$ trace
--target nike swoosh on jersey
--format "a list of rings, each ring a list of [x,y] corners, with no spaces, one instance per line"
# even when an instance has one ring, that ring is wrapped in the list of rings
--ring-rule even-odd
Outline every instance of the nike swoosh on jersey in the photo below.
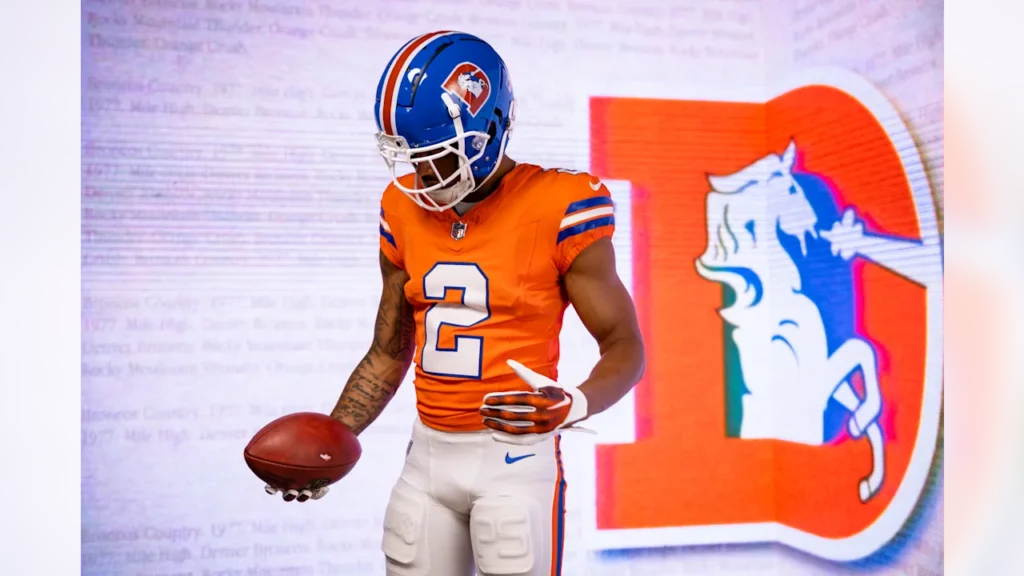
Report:
[[[508,464],[512,464],[516,462],[535,455],[536,454],[528,454],[520,456],[512,457],[507,451],[505,458],[505,462]]]

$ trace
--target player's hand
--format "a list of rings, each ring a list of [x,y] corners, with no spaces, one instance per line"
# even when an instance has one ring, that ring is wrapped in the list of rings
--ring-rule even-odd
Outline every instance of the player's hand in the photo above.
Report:
[[[485,425],[493,431],[492,435],[496,441],[520,445],[535,444],[588,416],[587,400],[584,394],[576,388],[564,388],[554,381],[533,371],[514,360],[507,360],[508,364],[519,378],[531,386],[533,392],[515,391],[486,394],[480,410]]]
[[[265,491],[272,496],[280,492],[284,501],[289,502],[293,501],[304,502],[308,500],[317,500],[323,497],[329,491],[329,487],[324,487],[313,490],[304,490],[300,491],[292,489],[290,490],[283,490],[268,484],[265,487]]]

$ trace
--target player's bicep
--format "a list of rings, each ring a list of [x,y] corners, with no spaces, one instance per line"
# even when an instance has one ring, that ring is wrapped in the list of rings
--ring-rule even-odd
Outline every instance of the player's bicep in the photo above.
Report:
[[[379,256],[380,268],[382,276],[382,291],[374,328],[374,338],[372,352],[379,352],[392,359],[410,361],[414,346],[414,323],[413,310],[405,295],[405,285],[409,279],[408,274],[391,260],[382,249]]]
[[[621,338],[641,338],[632,298],[616,272],[614,249],[610,238],[603,237],[595,240],[579,253],[573,261],[564,276],[564,283],[569,300],[583,324],[602,348]]]

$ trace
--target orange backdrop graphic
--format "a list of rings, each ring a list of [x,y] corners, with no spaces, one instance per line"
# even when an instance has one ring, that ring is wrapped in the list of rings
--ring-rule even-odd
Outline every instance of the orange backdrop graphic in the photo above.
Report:
[[[819,447],[772,440],[747,440],[726,437],[723,326],[716,310],[722,306],[722,288],[697,275],[693,261],[706,249],[705,196],[709,189],[706,174],[729,174],[770,153],[780,154],[793,138],[799,151],[798,170],[822,175],[832,183],[840,213],[854,205],[869,232],[919,240],[918,219],[897,150],[877,118],[851,96],[823,85],[797,89],[764,104],[605,98],[591,99],[591,169],[598,177],[631,181],[635,299],[648,349],[648,368],[636,391],[637,442],[598,447],[598,529],[619,529],[777,522],[824,537],[848,537],[868,527],[888,506],[907,468],[917,436],[924,379],[926,308],[924,288],[870,263],[857,262],[854,267],[855,290],[859,294],[858,329],[876,345],[883,410],[880,420],[886,439],[886,477],[881,491],[866,504],[859,501],[856,483],[871,470],[871,452],[867,441],[848,439]]]

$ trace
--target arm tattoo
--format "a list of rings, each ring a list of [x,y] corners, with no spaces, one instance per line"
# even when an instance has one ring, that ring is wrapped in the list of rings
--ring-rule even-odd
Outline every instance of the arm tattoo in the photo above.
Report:
[[[399,360],[408,355],[410,361],[414,345],[414,319],[412,307],[405,296],[404,289],[408,276],[381,255],[381,266],[385,277],[382,297],[375,323],[374,340],[372,347],[378,349],[391,359]]]
[[[375,324],[373,340],[369,350],[352,373],[331,415],[346,424],[358,435],[375,420],[395,394],[411,364],[415,346],[415,323],[412,306],[405,297],[404,288],[408,275],[380,254],[380,263],[383,279],[383,289]]]

